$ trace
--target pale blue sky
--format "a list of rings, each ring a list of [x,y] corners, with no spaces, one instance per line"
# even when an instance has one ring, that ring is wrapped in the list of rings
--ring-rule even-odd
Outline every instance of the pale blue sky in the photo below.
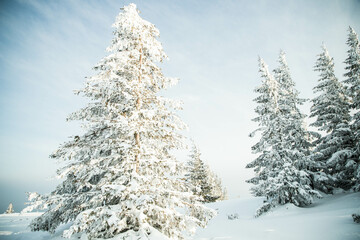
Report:
[[[312,70],[322,42],[326,44],[330,53],[335,58],[336,72],[341,80],[347,47],[345,43],[349,24],[360,34],[360,1],[257,1],[224,0],[212,1],[168,1],[143,0],[134,2],[140,10],[142,17],[156,25],[162,34],[160,39],[170,60],[161,66],[167,75],[180,78],[179,84],[167,92],[167,96],[183,100],[185,104],[181,116],[189,126],[189,131],[185,134],[194,138],[203,153],[203,157],[220,176],[228,189],[230,197],[249,196],[249,185],[243,182],[251,176],[253,170],[245,170],[244,166],[253,159],[250,148],[256,141],[247,136],[256,126],[251,120],[254,116],[253,90],[260,82],[257,65],[258,54],[264,58],[271,68],[275,68],[279,50],[283,49],[286,53],[293,78],[302,97],[310,98],[318,76]],[[56,182],[48,180],[55,175],[57,164],[47,156],[69,137],[79,132],[78,124],[65,122],[67,115],[82,106],[87,100],[74,95],[72,91],[81,87],[86,76],[90,76],[92,66],[106,55],[105,50],[112,38],[111,25],[122,6],[131,2],[116,0],[88,1],[2,0],[0,4],[0,184],[0,212],[4,211],[10,201],[15,202],[15,210],[20,210],[25,199],[25,191],[50,192],[55,186]]]

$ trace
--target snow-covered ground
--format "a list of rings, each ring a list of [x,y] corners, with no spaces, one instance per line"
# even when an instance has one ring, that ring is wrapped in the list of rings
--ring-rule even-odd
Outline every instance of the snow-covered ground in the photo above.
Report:
[[[199,229],[194,239],[239,239],[250,240],[254,239],[261,240],[320,240],[324,239],[329,240],[360,240],[360,224],[355,224],[352,219],[351,214],[360,209],[360,193],[353,193],[351,194],[342,194],[334,196],[329,196],[319,200],[314,204],[306,208],[299,208],[289,204],[275,209],[271,212],[258,218],[252,217],[255,211],[261,203],[262,200],[258,198],[241,199],[237,199],[216,203],[209,205],[213,208],[219,209],[219,215],[211,221],[206,229]],[[232,214],[237,214],[239,219],[229,220],[227,217]]]
[[[10,240],[17,239],[30,239],[28,240],[37,239],[48,239],[50,235],[46,233],[32,233],[27,227],[32,219],[39,215],[41,213],[26,213],[24,214],[15,213],[11,214],[0,214],[0,239],[6,239]]]
[[[229,200],[211,204],[209,206],[218,210],[219,214],[211,221],[206,229],[199,229],[193,239],[200,240],[230,239],[243,240],[305,240],[319,240],[323,239],[330,240],[360,240],[360,225],[353,222],[351,214],[360,210],[360,193],[351,193],[349,194],[340,194],[333,196],[327,196],[309,207],[303,208],[299,208],[292,205],[287,205],[280,207],[265,215],[258,218],[253,217],[255,210],[260,206],[263,199],[259,198],[237,199]],[[29,213],[23,214],[0,215],[0,239],[42,240],[49,239],[61,239],[61,231],[67,227],[66,225],[60,227],[59,231],[52,236],[48,233],[44,232],[30,232],[26,225],[39,213]],[[158,236],[151,239],[161,239]]]

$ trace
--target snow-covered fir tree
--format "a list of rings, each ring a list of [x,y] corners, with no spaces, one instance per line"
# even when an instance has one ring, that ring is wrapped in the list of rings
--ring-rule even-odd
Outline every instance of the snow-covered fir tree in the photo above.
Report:
[[[6,211],[5,210],[5,214],[9,214],[14,213],[13,205],[14,204],[10,203]]]
[[[298,151],[296,155],[297,160],[296,161],[299,169],[305,169],[309,164],[307,161],[307,157],[310,152],[311,141],[313,137],[314,133],[307,130],[305,122],[306,115],[300,112],[299,106],[303,105],[307,101],[299,97],[299,93],[295,87],[295,83],[292,79],[288,65],[286,59],[285,52],[281,50],[279,56],[278,60],[279,64],[278,68],[274,69],[274,77],[278,84],[279,88],[279,96],[278,105],[280,114],[283,115],[282,121],[286,121],[284,132],[287,136],[286,141],[290,141],[293,150]]]
[[[314,94],[319,93],[312,101],[311,112],[310,117],[314,117],[317,119],[310,125],[318,128],[324,135],[316,141],[316,146],[311,155],[311,159],[317,163],[313,166],[314,176],[314,187],[326,193],[331,193],[334,187],[340,187],[348,190],[351,186],[353,174],[348,174],[353,171],[351,161],[353,139],[352,132],[349,125],[350,121],[349,100],[346,95],[345,90],[341,82],[339,82],[334,73],[334,65],[333,60],[330,56],[324,44],[321,52],[318,56],[314,70],[319,72],[319,77],[318,84],[314,89]]]
[[[267,197],[264,203],[257,211],[255,216],[259,216],[273,207],[291,202],[297,206],[304,206],[313,203],[313,196],[321,197],[317,191],[312,190],[310,177],[303,167],[306,162],[306,151],[308,151],[308,134],[304,128],[302,120],[303,116],[296,106],[303,100],[297,98],[297,93],[293,87],[294,85],[290,77],[284,54],[282,52],[279,59],[280,67],[274,70],[275,78],[270,73],[267,66],[263,60],[259,59],[259,69],[262,79],[262,85],[254,90],[261,95],[254,99],[257,104],[255,111],[258,115],[253,121],[258,122],[259,128],[249,135],[252,136],[258,131],[262,132],[260,139],[252,148],[254,154],[259,154],[257,158],[248,164],[246,168],[254,168],[256,175],[251,179],[246,181],[255,185],[251,188],[253,195]]]
[[[360,191],[360,126],[360,44],[359,39],[357,34],[353,28],[349,27],[349,32],[347,42],[347,44],[349,47],[347,58],[345,61],[346,66],[345,69],[346,70],[344,82],[347,89],[347,93],[351,98],[352,103],[351,108],[354,112],[352,119],[352,123],[351,127],[354,135],[354,143],[352,161],[347,167],[348,169],[352,168],[352,189],[356,191]]]
[[[210,183],[212,187],[212,195],[215,196],[219,196],[217,199],[217,201],[225,200],[228,199],[228,195],[226,187],[224,187],[221,179],[213,170],[212,172],[210,168],[209,170],[209,175]]]
[[[317,197],[321,197],[317,191],[312,190],[312,184],[311,177],[313,173],[309,170],[309,166],[313,165],[313,163],[309,157],[311,145],[311,142],[316,133],[308,131],[305,122],[306,115],[300,111],[299,107],[307,101],[299,97],[299,93],[295,87],[295,83],[292,78],[290,72],[286,59],[285,52],[281,50],[278,59],[279,66],[274,71],[274,77],[279,87],[278,102],[279,126],[281,130],[283,145],[279,148],[281,151],[280,157],[289,159],[292,168],[293,166],[296,170],[293,172],[298,176],[294,180],[293,185],[289,188],[296,193],[294,194],[290,193],[294,197],[288,201],[298,206],[304,206],[313,203],[313,196]]]
[[[67,178],[49,195],[30,194],[34,201],[33,207],[47,207],[47,212],[33,220],[30,226],[33,231],[42,230],[53,232],[60,224],[73,221],[71,227],[62,234],[67,238],[77,233],[86,233],[88,238],[110,238],[120,234],[147,236],[153,231],[159,231],[172,239],[182,239],[185,232],[193,233],[198,225],[204,227],[209,219],[214,215],[214,211],[203,206],[191,192],[187,192],[185,181],[182,177],[185,167],[172,154],[172,149],[183,148],[183,136],[178,132],[186,127],[173,111],[182,108],[177,102],[160,96],[158,92],[177,83],[176,79],[165,77],[157,64],[167,58],[158,39],[159,32],[154,25],[142,19],[139,15],[135,4],[130,4],[118,15],[114,24],[114,37],[111,44],[107,49],[109,55],[101,60],[95,67],[96,74],[86,80],[84,88],[77,92],[91,100],[87,106],[70,115],[69,120],[82,120],[86,132],[61,145],[50,157],[66,161],[66,166],[58,171],[59,176]]]
[[[351,97],[353,101],[352,108],[359,110],[360,108],[360,44],[358,36],[354,29],[351,27],[349,27],[349,32],[347,42],[348,47],[349,45],[349,49],[347,52],[347,58],[344,63],[346,64],[345,70],[348,71],[344,75],[346,78],[344,82],[348,88],[348,93]]]
[[[199,196],[201,201],[206,202],[214,202],[220,200],[224,200],[226,197],[226,190],[222,186],[221,180],[215,173],[211,171],[209,165],[204,162],[201,158],[201,153],[198,147],[194,144],[193,144],[190,156],[190,160],[188,162],[188,172],[186,175],[186,180],[189,186],[189,188],[195,195]]]

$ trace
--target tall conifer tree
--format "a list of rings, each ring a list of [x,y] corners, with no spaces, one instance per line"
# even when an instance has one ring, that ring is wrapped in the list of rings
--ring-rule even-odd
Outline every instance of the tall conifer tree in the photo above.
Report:
[[[346,79],[344,81],[345,85],[347,88],[347,94],[351,97],[352,103],[351,107],[354,112],[352,119],[352,130],[354,135],[353,161],[349,167],[353,168],[352,177],[353,190],[360,191],[360,44],[358,36],[354,29],[351,27],[349,27],[349,32],[347,42],[348,47],[349,45],[348,56],[345,62],[346,65],[345,70],[347,71],[345,74]]]
[[[299,97],[299,93],[295,87],[295,83],[292,79],[288,65],[286,59],[285,52],[281,50],[279,56],[278,60],[279,66],[273,71],[275,79],[278,83],[279,89],[279,112],[285,118],[281,120],[286,122],[286,129],[283,129],[287,141],[291,144],[294,156],[290,157],[295,161],[300,169],[305,169],[308,163],[306,163],[310,148],[312,135],[307,129],[305,123],[305,115],[300,111],[299,106],[303,105],[307,101]]]
[[[86,233],[89,238],[109,238],[119,234],[126,238],[131,235],[146,236],[157,230],[173,239],[182,239],[184,232],[193,232],[196,226],[203,226],[214,213],[195,200],[195,196],[188,192],[182,177],[183,165],[171,154],[171,150],[181,148],[183,137],[178,131],[184,129],[185,125],[172,110],[181,108],[177,102],[159,96],[160,91],[176,83],[176,79],[165,77],[157,64],[167,58],[158,39],[159,32],[154,25],[144,20],[139,16],[135,4],[129,4],[118,16],[114,24],[114,37],[111,44],[107,49],[109,55],[101,60],[95,67],[97,73],[85,81],[85,87],[78,92],[88,98],[90,102],[87,106],[72,114],[68,119],[84,121],[85,133],[62,145],[51,157],[66,161],[66,166],[59,170],[59,175],[67,178],[50,195],[34,195],[36,204],[46,205],[50,208],[42,215],[31,222],[31,230],[44,230],[53,232],[60,224],[74,221],[70,229],[64,232],[64,236],[68,237],[79,232]]]
[[[315,117],[316,121],[310,125],[317,127],[320,131],[325,133],[320,139],[316,141],[316,147],[311,155],[311,159],[316,162],[314,171],[318,171],[314,176],[314,186],[321,191],[328,193],[332,191],[334,187],[350,188],[351,183],[352,174],[348,175],[348,171],[347,167],[351,156],[351,150],[353,143],[352,133],[349,125],[350,123],[349,100],[342,85],[335,76],[333,58],[331,58],[325,46],[323,44],[321,54],[319,54],[314,69],[319,72],[319,77],[318,84],[314,89],[314,93],[320,93],[312,101],[311,113],[310,117]]]

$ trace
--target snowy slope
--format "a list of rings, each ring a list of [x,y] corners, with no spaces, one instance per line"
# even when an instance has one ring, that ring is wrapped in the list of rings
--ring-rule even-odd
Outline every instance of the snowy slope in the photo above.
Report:
[[[360,210],[360,193],[352,193],[350,194],[341,194],[333,196],[328,196],[323,199],[319,200],[311,206],[306,208],[298,208],[292,205],[287,205],[280,207],[265,215],[258,218],[253,217],[255,210],[261,205],[262,199],[260,198],[237,199],[229,200],[211,204],[209,206],[218,210],[219,214],[211,221],[206,229],[198,229],[197,233],[192,239],[196,240],[225,239],[248,240],[304,240],[320,240],[324,239],[329,240],[360,240],[360,224],[356,224],[352,221],[351,214]],[[0,239],[15,239],[28,240],[37,239],[41,240],[50,239],[56,240],[61,239],[60,235],[62,230],[68,227],[67,225],[62,226],[56,234],[52,236],[44,232],[30,232],[26,225],[39,213],[32,213],[28,214],[22,214],[0,215]],[[158,232],[151,238],[154,240],[166,239],[161,237]],[[235,215],[235,219],[229,221],[228,215]]]
[[[276,240],[320,240],[324,239],[329,240],[360,240],[360,224],[355,224],[352,219],[351,214],[360,209],[360,193],[353,193],[351,194],[342,194],[334,196],[328,196],[323,199],[316,201],[316,203],[306,208],[299,208],[289,204],[275,209],[271,212],[258,218],[253,217],[254,212],[261,204],[261,198],[237,199],[211,204],[210,207],[219,209],[219,215],[209,223],[207,229],[199,229],[194,239],[215,239]],[[227,219],[229,214],[238,214],[238,219],[231,220]]]
[[[26,213],[24,214],[15,213],[11,214],[1,214],[0,217],[0,239],[7,239],[11,240],[16,239],[24,239],[30,240],[45,239],[50,236],[48,233],[30,233],[30,231],[27,227],[31,220],[32,219],[41,214],[39,213]]]

